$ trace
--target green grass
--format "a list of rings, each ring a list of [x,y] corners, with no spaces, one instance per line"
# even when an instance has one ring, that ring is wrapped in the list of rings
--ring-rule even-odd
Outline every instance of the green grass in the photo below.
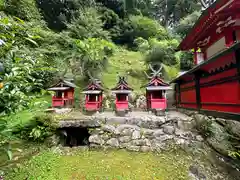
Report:
[[[17,169],[15,169],[7,175],[6,179],[17,180],[23,179],[34,180],[74,180],[72,179],[81,180],[138,180],[183,180],[188,179],[188,169],[190,161],[189,157],[181,151],[175,153],[169,152],[163,153],[158,155],[150,153],[138,153],[123,151],[124,150],[106,152],[100,151],[83,151],[79,150],[71,155],[59,155],[49,151],[45,151],[34,157],[28,162]]]
[[[119,75],[125,75],[129,72],[128,78],[128,82],[131,87],[133,88],[136,93],[144,91],[144,88],[142,89],[139,88],[144,85],[147,81],[144,71],[146,70],[146,66],[144,64],[144,56],[139,52],[128,51],[123,49],[119,49],[114,55],[114,56],[109,59],[109,64],[107,70],[103,73],[103,77],[102,77],[104,85],[110,89],[114,87],[116,85],[117,81],[117,73],[119,73]]]
[[[139,52],[130,51],[123,49],[119,49],[109,60],[109,64],[107,69],[103,74],[103,82],[107,88],[111,88],[115,86],[116,85],[117,77],[117,72],[121,75],[127,75],[128,73],[128,82],[129,84],[134,90],[137,94],[143,93],[145,90],[144,88],[140,88],[143,86],[149,81],[146,76],[144,72],[148,70],[148,68],[144,62],[144,58],[145,58],[143,54]],[[179,71],[177,67],[164,65],[164,70],[163,74],[164,78],[165,81],[169,81],[173,79],[177,76]]]

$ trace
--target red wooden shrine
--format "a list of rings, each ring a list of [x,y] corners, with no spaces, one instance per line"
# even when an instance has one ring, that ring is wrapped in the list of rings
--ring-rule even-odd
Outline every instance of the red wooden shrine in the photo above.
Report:
[[[113,92],[116,96],[115,103],[116,111],[125,111],[129,110],[129,105],[128,103],[129,95],[133,90],[134,89],[130,88],[124,77],[119,77],[119,80],[116,86],[112,89],[112,94]]]
[[[185,108],[203,111],[206,113],[216,114],[224,116],[239,117],[240,111],[240,32],[240,0],[218,0],[205,10],[197,22],[179,46],[179,50],[186,51],[194,49],[194,57],[195,67],[173,80],[172,82],[176,83],[175,88],[175,92],[176,106],[179,108]]]
[[[167,102],[166,93],[167,90],[171,90],[171,88],[168,83],[164,82],[159,76],[155,75],[156,76],[153,76],[149,83],[146,86],[146,92],[147,108],[148,110],[152,110],[156,111],[161,110],[166,110],[167,106]]]
[[[86,94],[85,95],[85,110],[88,111],[98,111],[102,108],[103,94],[103,90],[104,90],[102,86],[101,81],[97,80],[92,80],[88,86],[86,87],[82,93]]]
[[[54,91],[55,92],[53,96],[52,97],[52,107],[72,107],[74,104],[74,89],[76,86],[76,85],[68,81],[64,80],[60,80],[59,82],[47,90],[52,91]]]

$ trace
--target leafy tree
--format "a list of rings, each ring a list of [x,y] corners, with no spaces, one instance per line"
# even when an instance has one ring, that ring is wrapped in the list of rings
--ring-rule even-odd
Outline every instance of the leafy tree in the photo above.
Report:
[[[200,11],[201,9],[201,5],[199,1],[199,0],[156,0],[154,3],[156,15],[157,18],[161,20],[162,25],[166,26],[164,27],[173,26],[179,22],[179,20],[183,18],[189,14],[194,12],[195,11]]]
[[[124,2],[125,6],[125,10],[127,14],[136,15],[143,15],[148,17],[152,17],[154,14],[154,1],[150,0],[125,0]]]
[[[99,77],[101,72],[103,71],[107,64],[107,62],[108,56],[112,55],[113,52],[115,48],[115,46],[111,43],[105,40],[97,38],[87,38],[89,39],[79,40],[75,40],[73,49],[72,50],[65,54],[65,63],[71,70],[71,71],[75,78],[79,75],[84,79],[85,78],[95,77]]]
[[[102,14],[101,19],[103,21],[104,27],[105,30],[109,30],[113,28],[118,25],[119,25],[120,20],[121,21],[118,15],[112,10],[105,7],[100,7],[102,8],[99,8],[100,13]]]
[[[146,17],[142,16],[131,16],[129,19],[131,24],[133,28],[133,32],[132,33],[134,39],[135,39],[134,37],[141,37],[145,39],[147,39],[151,37],[156,37],[160,39],[163,39],[167,37],[167,33],[165,29],[156,21]]]
[[[68,24],[68,29],[70,32],[70,36],[76,39],[81,39],[94,37],[95,38],[101,38],[108,39],[108,32],[103,29],[104,24],[103,23],[99,14],[96,9],[92,8],[87,8],[89,9],[85,9],[79,12],[79,16],[76,18],[74,18],[71,24]]]
[[[117,42],[120,38],[119,37],[121,36],[121,32],[122,32],[124,27],[123,22],[125,20],[123,20],[112,10],[105,7],[100,7],[99,10],[100,13],[102,14],[101,19],[104,25],[103,24],[103,29],[108,31],[109,33],[109,35],[113,41],[117,43]]]
[[[198,11],[193,12],[192,14],[190,14],[182,19],[175,29],[176,33],[180,35],[182,37],[186,36],[187,34],[193,26],[199,17],[200,16],[200,12]]]
[[[146,59],[146,63],[151,64],[162,63],[166,65],[175,65],[179,62],[177,62],[177,58],[175,56],[175,50],[178,45],[178,41],[174,39],[170,40],[163,40],[159,41],[155,38],[153,38],[149,40],[149,43],[151,48],[148,52]]]
[[[158,22],[147,17],[141,16],[130,16],[129,21],[130,22],[125,22],[123,32],[122,31],[122,36],[119,38],[123,39],[123,42],[126,42],[131,46],[129,47],[133,46],[134,42],[135,39],[139,37],[140,37],[147,40],[148,38],[155,37],[159,39],[164,39],[168,38],[168,34],[167,32]]]
[[[35,0],[37,1],[37,5],[40,9],[43,16],[48,25],[48,27],[54,30],[59,31],[60,31],[67,28],[66,23],[69,23],[74,16],[75,18],[78,14],[78,11],[81,6],[81,1],[73,0]]]
[[[36,36],[26,27],[24,21],[19,19],[15,20],[5,17],[0,20],[0,26],[1,30],[0,37],[3,42],[1,50],[1,60],[5,67],[4,73],[0,75],[0,79],[2,79],[4,86],[0,90],[0,113],[10,113],[11,111],[15,111],[24,107],[27,106],[30,96],[34,91],[38,91],[44,87],[44,83],[50,79],[51,75],[49,69],[49,64],[45,60],[41,54],[34,51],[30,48],[38,47],[38,45],[35,41]]]
[[[180,68],[183,70],[188,70],[192,68],[193,68],[194,64],[193,61],[193,53],[189,52],[181,52],[180,59]]]
[[[96,0],[97,3],[100,3],[107,8],[113,10],[120,18],[124,18],[125,16],[125,0]]]
[[[102,4],[107,8],[113,10],[119,17],[123,19],[128,17],[130,15],[142,15],[151,17],[154,13],[154,4],[152,0],[95,0],[98,2]]]
[[[4,1],[2,9],[8,14],[18,17],[24,20],[30,21],[31,20],[40,20],[41,18],[40,14],[37,7],[36,6],[36,1],[34,0],[2,0]]]
[[[29,95],[37,89],[43,87],[44,79],[48,79],[44,76],[47,68],[48,64],[37,59],[33,59],[32,57],[25,54],[21,54],[21,56],[17,56],[14,52],[8,53],[8,66],[7,64],[8,69],[2,77],[4,86],[0,91],[0,113],[7,113],[21,109],[27,106],[30,97]],[[11,60],[11,64],[9,63]]]

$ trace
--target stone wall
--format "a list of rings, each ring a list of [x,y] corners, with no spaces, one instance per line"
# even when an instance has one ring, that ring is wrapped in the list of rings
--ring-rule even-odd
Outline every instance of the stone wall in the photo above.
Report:
[[[203,141],[203,138],[195,132],[193,131],[195,123],[193,119],[180,113],[174,113],[176,114],[170,112],[167,116],[158,117],[153,115],[142,115],[131,117],[111,117],[101,118],[101,116],[97,117],[101,120],[101,125],[98,127],[89,129],[91,136],[89,137],[90,147],[117,148],[121,148],[127,149],[133,151],[144,151],[142,152],[151,151],[160,151],[166,149],[170,141],[179,145],[188,145],[194,142],[199,141]]]
[[[201,114],[195,111],[193,111],[182,109],[178,109],[178,111],[185,114],[194,119],[194,120],[196,124],[196,128],[200,131],[204,137],[205,135],[206,142],[215,150],[223,155],[228,156],[230,152],[239,151],[240,149],[240,122],[235,120],[219,118],[219,117],[208,116],[204,114]]]

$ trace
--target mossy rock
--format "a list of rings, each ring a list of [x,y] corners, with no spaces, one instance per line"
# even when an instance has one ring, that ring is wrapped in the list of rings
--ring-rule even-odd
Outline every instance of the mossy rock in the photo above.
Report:
[[[232,120],[226,120],[226,128],[229,133],[234,136],[238,138],[240,138],[240,122]]]
[[[226,131],[224,127],[215,122],[212,122],[211,126],[211,130],[212,132],[211,136],[206,138],[207,142],[217,151],[221,154],[225,156],[228,156],[229,151],[232,151],[234,149],[230,141],[229,140],[229,136],[230,136]]]

